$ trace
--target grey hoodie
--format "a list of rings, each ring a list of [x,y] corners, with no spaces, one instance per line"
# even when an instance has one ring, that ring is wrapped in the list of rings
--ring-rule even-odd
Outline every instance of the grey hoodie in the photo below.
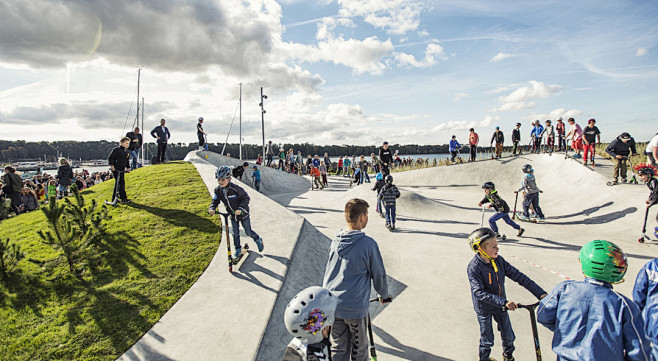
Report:
[[[525,191],[527,195],[528,194],[531,194],[540,192],[539,188],[537,187],[535,178],[533,174],[529,173],[524,176],[522,184],[518,191]]]
[[[329,290],[337,297],[338,301],[335,316],[342,319],[358,319],[365,318],[368,312],[371,284],[371,278],[375,290],[383,298],[389,297],[386,273],[377,243],[361,231],[340,230],[337,234],[330,247],[330,252],[324,275],[323,287]]]

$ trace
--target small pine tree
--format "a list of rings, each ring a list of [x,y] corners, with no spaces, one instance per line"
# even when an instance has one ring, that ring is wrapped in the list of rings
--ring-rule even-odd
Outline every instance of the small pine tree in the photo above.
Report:
[[[75,202],[65,199],[65,204],[60,204],[53,198],[48,206],[41,208],[45,215],[51,230],[45,231],[40,230],[37,232],[44,242],[64,254],[46,262],[41,262],[43,266],[54,268],[65,263],[72,274],[78,275],[87,270],[94,270],[102,261],[103,254],[98,247],[100,239],[104,231],[104,221],[107,217],[107,209],[104,205],[99,211],[94,200],[90,206],[85,206],[84,198],[80,194],[76,186],[72,184],[71,189]]]
[[[8,274],[12,272],[16,266],[21,260],[25,258],[25,254],[21,250],[20,246],[15,243],[10,243],[10,239],[4,240],[6,241],[0,240],[0,272],[3,278],[6,278]]]

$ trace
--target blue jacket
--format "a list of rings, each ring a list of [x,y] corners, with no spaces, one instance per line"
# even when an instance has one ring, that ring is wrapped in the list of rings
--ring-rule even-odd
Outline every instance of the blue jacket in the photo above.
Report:
[[[450,141],[449,146],[449,151],[457,151],[457,150],[462,148],[461,146],[456,139],[454,139]]]
[[[638,305],[642,312],[645,324],[646,335],[652,342],[655,348],[654,352],[658,352],[658,257],[646,263],[638,273],[633,291],[633,299]]]
[[[250,198],[244,189],[237,185],[231,182],[227,186],[226,188],[217,187],[214,192],[214,195],[209,210],[215,210],[220,202],[224,203],[227,212],[232,216],[234,220],[241,221],[249,216],[249,204]],[[235,216],[234,212],[239,209],[243,213],[239,216]]]
[[[168,140],[170,136],[170,133],[167,127],[164,127],[164,132],[161,125],[157,126],[152,130],[150,134],[155,138],[161,138],[156,140],[157,143],[167,143]]]
[[[502,256],[498,256],[495,261],[499,272],[495,272],[492,264],[487,262],[477,253],[468,265],[467,272],[470,284],[474,309],[478,314],[491,314],[503,312],[505,305],[509,302],[506,298],[505,284],[505,278],[508,277],[528,290],[537,298],[546,293],[542,288],[524,274],[507,262]]]
[[[639,307],[628,298],[612,290],[612,284],[585,277],[585,281],[566,281],[557,285],[550,295],[542,299],[537,309],[537,321],[554,332],[552,347],[559,360],[597,361],[618,360],[649,360],[649,342],[645,339],[644,324]]]
[[[262,180],[261,179],[261,174],[259,170],[254,170],[252,173],[252,178],[258,181]]]
[[[531,137],[534,138],[540,138],[544,128],[542,125],[538,125],[534,126],[531,132]]]
[[[376,292],[384,298],[389,297],[386,273],[377,243],[361,231],[340,230],[331,244],[329,255],[324,275],[323,287],[331,291],[337,298],[338,302],[335,314],[336,318],[349,319],[359,319],[367,317],[371,287],[371,280]]]
[[[319,168],[320,164],[320,159],[318,158],[313,158],[312,163],[314,166]]]

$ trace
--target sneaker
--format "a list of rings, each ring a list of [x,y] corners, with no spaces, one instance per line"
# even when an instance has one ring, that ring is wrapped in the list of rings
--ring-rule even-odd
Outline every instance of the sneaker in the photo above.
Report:
[[[385,225],[387,229],[390,229],[391,227],[389,223],[385,223],[387,224]]]
[[[127,199],[124,199],[120,200],[120,203],[130,203],[131,201],[132,200],[125,198]]]
[[[395,224],[391,225],[391,230],[395,230],[395,225],[393,225]]]
[[[499,239],[502,239],[503,237],[504,236],[499,233],[496,233],[496,237]]]
[[[241,254],[241,249],[237,249],[236,251],[235,249],[235,252],[233,256],[233,260],[238,260]]]
[[[518,235],[519,237],[523,235],[524,231],[525,231],[524,228],[520,228],[518,231],[517,237]]]
[[[543,222],[545,221],[545,217],[539,217],[537,220],[537,222]]]
[[[258,251],[261,252],[263,251],[264,247],[263,241],[262,238],[259,238],[259,239],[255,241],[258,247]]]
[[[524,221],[530,220],[530,217],[528,216],[526,216],[522,214],[521,214],[517,217],[519,217],[519,220],[526,220]]]
[[[503,361],[513,361],[515,360],[514,357],[510,355],[509,358],[507,355],[506,357],[504,353],[503,355]]]
[[[658,238],[658,227],[655,227],[654,236]]]
[[[622,178],[621,181],[622,183],[626,183],[627,181],[627,179],[626,178]]]
[[[585,162],[581,163],[585,166],[587,166],[587,161],[583,161]]]

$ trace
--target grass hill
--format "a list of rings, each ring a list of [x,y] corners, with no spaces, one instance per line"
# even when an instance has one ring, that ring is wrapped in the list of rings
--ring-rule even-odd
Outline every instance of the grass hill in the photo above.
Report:
[[[141,168],[126,175],[126,190],[133,203],[114,208],[110,207],[106,233],[100,245],[105,253],[103,265],[96,273],[76,277],[64,272],[47,272],[32,260],[46,260],[58,257],[58,253],[42,241],[36,231],[49,229],[44,214],[39,210],[0,222],[0,238],[20,244],[27,257],[18,263],[15,272],[0,281],[0,360],[113,360],[124,352],[144,334],[189,288],[209,264],[218,246],[219,232],[219,221],[206,215],[209,198],[207,188],[192,165],[184,162],[173,162]],[[110,197],[115,182],[108,181],[81,192],[88,203],[93,199],[100,203]]]

